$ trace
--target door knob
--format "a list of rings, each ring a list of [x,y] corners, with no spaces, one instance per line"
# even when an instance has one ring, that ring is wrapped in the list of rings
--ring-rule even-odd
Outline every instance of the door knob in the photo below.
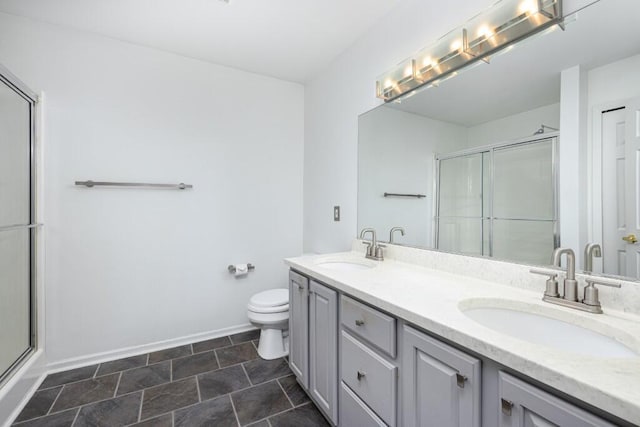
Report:
[[[635,234],[629,234],[628,236],[622,237],[622,241],[623,240],[631,244],[634,244],[638,242],[638,240]]]

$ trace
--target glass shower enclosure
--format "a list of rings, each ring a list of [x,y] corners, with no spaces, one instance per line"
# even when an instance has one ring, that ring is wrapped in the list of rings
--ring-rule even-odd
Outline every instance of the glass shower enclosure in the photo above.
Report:
[[[34,350],[36,346],[35,324],[35,236],[37,225],[35,219],[34,141],[35,137],[35,109],[37,97],[6,69],[0,65],[0,386],[4,383],[10,376]]]
[[[536,135],[519,141],[464,151],[436,157],[436,188],[435,245],[437,249],[464,254],[489,256],[507,260],[535,264],[548,264],[553,250],[559,245],[557,213],[556,155],[557,135],[551,136]]]

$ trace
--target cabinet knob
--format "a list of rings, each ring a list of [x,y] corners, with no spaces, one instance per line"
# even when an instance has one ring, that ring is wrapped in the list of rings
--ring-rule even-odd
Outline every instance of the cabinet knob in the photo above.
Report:
[[[514,405],[513,402],[507,400],[503,398],[501,398],[501,409],[503,414],[509,416],[511,416],[512,412],[512,409]]]
[[[358,326],[363,326],[365,322],[363,321],[365,320],[355,320],[355,325]]]
[[[365,373],[365,372],[358,370],[357,373],[357,378],[359,382],[362,378],[364,378],[366,374]]]

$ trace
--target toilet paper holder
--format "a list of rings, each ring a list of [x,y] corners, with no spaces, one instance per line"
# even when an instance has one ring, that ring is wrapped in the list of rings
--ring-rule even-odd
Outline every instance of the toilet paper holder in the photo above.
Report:
[[[236,273],[236,266],[234,265],[229,265],[228,268],[229,273],[234,274]],[[253,264],[249,263],[247,264],[247,268],[250,272],[251,271],[255,269],[255,267]]]

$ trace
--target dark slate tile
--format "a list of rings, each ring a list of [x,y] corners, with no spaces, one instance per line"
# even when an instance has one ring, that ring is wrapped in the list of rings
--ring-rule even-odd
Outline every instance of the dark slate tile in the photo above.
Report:
[[[99,402],[81,407],[80,411],[73,427],[102,427],[122,426],[137,422],[138,418],[141,401],[142,392],[131,394]]]
[[[273,381],[233,393],[231,395],[240,423],[243,425],[251,423],[283,411],[292,407],[284,393],[276,381]]]
[[[209,352],[201,353],[172,360],[172,377],[174,381],[178,379],[184,378],[205,372],[216,370],[219,368],[214,350]]]
[[[43,417],[15,424],[13,424],[17,427],[70,427],[75,419],[78,409],[72,409],[66,411]]]
[[[224,367],[244,362],[258,358],[257,352],[251,342],[245,343],[215,350],[218,356],[220,367]]]
[[[297,427],[301,426],[310,427],[329,427],[330,425],[314,405],[310,403],[305,405],[272,417],[269,421],[272,427]]]
[[[168,413],[161,416],[137,423],[130,426],[131,427],[173,427],[173,422],[172,417],[173,417],[171,413]]]
[[[158,386],[151,388],[145,390],[141,414],[141,421],[149,418],[187,406],[192,405],[199,402],[198,394],[195,377]]]
[[[287,395],[293,404],[297,406],[310,401],[308,396],[300,386],[297,381],[294,375],[293,375],[282,378],[278,380]]]
[[[229,396],[224,396],[219,398],[208,401],[176,411],[175,414],[174,425],[177,427],[203,427],[207,426],[224,427],[237,427],[237,422],[233,407]]]
[[[263,420],[261,421],[247,425],[247,427],[270,427],[270,425],[267,420]]]
[[[48,412],[63,386],[58,386],[58,387],[37,391],[25,406],[15,421],[19,422],[46,415]]]
[[[171,379],[171,362],[168,361],[163,362],[148,366],[137,368],[122,372],[122,376],[117,391],[117,395],[120,395],[169,382]]]
[[[224,347],[232,345],[232,343],[229,337],[225,336],[226,337],[222,337],[200,342],[192,344],[194,354],[195,353],[200,353],[200,352],[213,350],[217,348]]]
[[[201,399],[206,400],[248,387],[251,385],[241,365],[235,365],[230,367],[199,375],[197,379],[199,384]]]
[[[260,335],[260,329],[255,329],[257,330],[253,330],[232,335],[230,337],[233,344],[237,344],[246,342],[258,339]]]
[[[120,374],[117,373],[75,383],[65,385],[62,390],[51,411],[56,412],[66,409],[106,399],[113,397]]]
[[[191,345],[184,345],[177,347],[171,348],[155,352],[149,354],[149,358],[148,363],[151,364],[175,358],[190,355],[192,354]]]
[[[289,375],[291,371],[287,362],[281,358],[270,360],[256,359],[245,363],[244,366],[250,379],[253,384],[257,384]]]
[[[42,389],[61,385],[82,380],[88,379],[93,377],[97,369],[98,365],[93,365],[91,366],[83,367],[71,370],[48,375],[39,388]]]
[[[126,370],[138,367],[145,366],[147,362],[147,354],[143,354],[113,361],[107,362],[100,364],[98,371],[96,376],[100,376],[105,375],[112,373]]]

